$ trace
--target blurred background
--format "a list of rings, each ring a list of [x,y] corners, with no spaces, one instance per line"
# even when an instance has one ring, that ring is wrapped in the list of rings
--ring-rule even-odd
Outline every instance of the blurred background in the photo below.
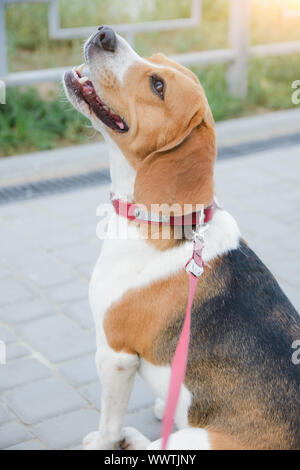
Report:
[[[95,141],[101,138],[89,126],[88,122],[67,105],[59,81],[7,88],[7,105],[0,107],[0,157]],[[251,56],[248,65],[248,94],[241,99],[229,92],[226,81],[228,65],[223,63],[198,66],[194,63],[192,67],[204,86],[216,121],[293,107],[291,100],[291,85],[300,75],[300,56],[299,52],[292,55],[293,47],[287,55],[268,54],[259,56]],[[8,73],[72,66],[82,62],[82,45],[85,37],[74,39],[50,39],[48,28],[48,13],[49,3],[5,1],[8,64]],[[192,0],[90,0],[58,0],[61,28],[87,27],[99,25],[190,18]],[[135,33],[134,41],[135,47],[139,54],[146,56],[158,51],[171,55],[230,48],[230,0],[202,0],[202,21],[198,26],[186,29]],[[251,46],[262,44],[292,42],[300,40],[300,0],[252,0],[249,39]]]

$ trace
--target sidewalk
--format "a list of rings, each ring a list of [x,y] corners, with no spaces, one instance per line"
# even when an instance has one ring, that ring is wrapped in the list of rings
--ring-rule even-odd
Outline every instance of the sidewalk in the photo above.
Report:
[[[108,168],[108,158],[106,145],[102,142],[41,152],[0,159],[0,188],[2,187],[54,178],[58,176],[58,168],[60,177],[66,177]],[[276,140],[281,138],[293,140],[294,136],[300,136],[300,109],[296,108],[290,110],[274,112],[255,116],[233,119],[216,123],[216,132],[219,155],[227,150],[236,152],[237,148],[246,149],[257,143],[264,143],[267,139]],[[276,142],[271,148],[278,148]]]
[[[0,366],[0,448],[21,449],[78,449],[84,435],[98,428],[100,389],[93,360],[95,345],[93,322],[87,299],[88,280],[102,246],[95,234],[97,220],[95,213],[99,203],[108,201],[109,187],[103,186],[69,193],[1,206],[0,211],[1,238],[0,251],[0,339],[7,343],[7,366]],[[284,149],[268,151],[259,154],[218,162],[216,169],[217,195],[220,203],[236,217],[244,237],[270,268],[297,309],[300,310],[299,242],[300,222],[299,208],[300,204],[300,145]],[[126,425],[135,426],[153,440],[158,437],[160,428],[152,413],[153,396],[144,384],[137,378],[126,419]]]

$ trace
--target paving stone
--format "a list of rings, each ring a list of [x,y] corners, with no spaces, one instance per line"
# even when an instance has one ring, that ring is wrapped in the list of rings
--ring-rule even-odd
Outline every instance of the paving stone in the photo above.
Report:
[[[100,383],[101,382],[97,381],[95,382],[90,384],[82,388],[82,392],[89,402],[95,407],[99,410],[100,410],[100,406],[101,388]]]
[[[73,388],[56,379],[51,379],[40,383],[30,384],[6,393],[4,397],[10,407],[23,423],[28,424],[35,424],[41,421],[85,407],[87,403]]]
[[[40,352],[51,361],[56,363],[69,360],[94,351],[95,349],[95,343],[92,336],[82,330],[75,322],[68,318],[58,315],[42,318],[18,327],[19,333],[33,348]]]
[[[131,413],[135,412],[140,409],[150,407],[154,402],[154,396],[150,390],[140,376],[136,375],[135,381],[129,403],[127,413]],[[101,391],[101,387],[100,382],[96,382],[87,386],[82,389],[83,393],[90,402],[100,411]]]
[[[0,340],[6,342],[4,343],[9,344],[15,341],[16,339],[15,335],[8,329],[0,326]]]
[[[0,449],[5,449],[14,445],[18,444],[22,442],[29,441],[32,437],[28,430],[20,424],[15,422],[12,422],[0,427]]]
[[[285,283],[286,282],[281,282],[280,284],[282,289],[293,305],[300,315],[300,288],[296,288]]]
[[[97,239],[95,235],[95,239],[92,243],[90,242],[88,243],[82,242],[76,245],[70,246],[58,251],[58,250],[54,253],[61,259],[75,266],[82,265],[80,264],[89,263],[91,264],[95,263],[100,254],[101,246],[101,241]],[[96,231],[96,227],[97,221],[96,216],[93,220],[94,228],[94,232]]]
[[[5,279],[1,280],[0,291],[0,305],[4,305],[6,304],[13,303],[28,299],[33,297],[33,293],[31,292],[20,283],[13,279]]]
[[[129,404],[128,412],[132,412],[141,408],[147,407],[153,405],[155,397],[152,392],[142,378],[137,374],[135,380],[133,389]]]
[[[13,420],[14,419],[12,414],[8,411],[6,407],[4,407],[4,405],[0,403],[0,426],[1,426]]]
[[[61,374],[63,375],[71,382],[76,386],[84,385],[97,380],[97,373],[95,363],[94,355],[89,355],[69,362],[63,365],[60,369]]]
[[[294,258],[298,258],[300,261],[300,249],[299,238],[297,235],[284,238],[286,237],[282,237],[279,241],[278,239],[277,247],[277,251],[279,249],[283,253],[286,258],[287,253],[289,257],[291,254]],[[292,226],[296,228],[297,226],[298,228],[298,232],[300,228],[300,215],[297,210],[297,215],[298,219],[297,224],[294,220]],[[299,208],[300,206],[300,200],[299,202]]]
[[[23,346],[23,345],[16,343],[12,343],[14,344],[9,344],[6,349],[6,360],[9,361],[23,358],[28,356],[31,355],[31,351]],[[1,377],[1,373],[0,371],[0,375]],[[1,384],[0,387],[1,389]]]
[[[160,437],[161,427],[161,422],[156,419],[153,412],[153,407],[149,407],[149,408],[141,410],[135,413],[125,416],[125,426],[133,427],[137,429],[149,439],[152,441],[156,440]]]
[[[89,281],[90,281],[94,267],[94,266],[96,263],[96,258],[95,261],[93,263],[83,264],[76,266],[76,268],[84,278],[85,278]]]
[[[39,380],[44,379],[50,376],[50,370],[45,366],[39,362],[35,359],[21,359],[19,360],[15,360],[11,362],[7,362],[6,366],[1,366],[0,371],[0,391],[2,391],[10,389]]]
[[[74,302],[70,302],[61,306],[62,312],[71,317],[77,322],[78,322],[81,327],[85,329],[89,329],[94,328],[94,322],[93,317],[88,299],[85,299]]]
[[[81,240],[80,235],[69,226],[69,221],[67,215],[64,220],[61,220],[56,217],[50,218],[48,213],[46,217],[40,214],[38,216],[39,222],[38,227],[34,226],[31,232],[32,237],[36,239],[42,248],[46,249],[47,251],[52,252],[57,249],[59,250],[65,247],[69,247],[80,242]]]
[[[300,284],[300,281],[299,260],[295,259],[291,254],[291,257],[285,259],[285,261],[277,264],[274,263],[277,274],[278,272],[278,277],[295,288],[299,288]]]
[[[38,451],[45,450],[45,446],[44,446],[39,442],[34,440],[30,440],[32,441],[23,442],[19,444],[12,446],[6,449],[6,450],[13,451]]]
[[[37,298],[30,301],[23,302],[8,306],[2,308],[0,312],[0,318],[5,322],[9,324],[13,324],[22,322],[44,316],[56,313],[54,307],[47,301],[43,299]]]
[[[9,273],[2,267],[0,265],[0,278],[1,280],[9,277]]]
[[[55,302],[59,304],[71,301],[74,301],[88,298],[88,283],[85,281],[77,280],[70,283],[63,284],[55,287],[49,288],[46,291],[46,295]]]
[[[36,251],[24,253],[22,255],[16,256],[12,259],[11,263],[24,274],[24,278],[34,282],[41,287],[48,287],[61,284],[75,279],[76,275],[72,268],[58,261],[55,257],[41,251],[37,253]]]
[[[43,247],[48,251],[52,251],[55,249],[59,249],[64,247],[68,247],[81,241],[81,235],[74,230],[69,227],[68,228],[60,226],[56,223],[52,228],[52,230],[49,230],[49,224],[46,224],[43,230],[39,229],[41,233],[42,231],[40,243],[42,247]]]
[[[36,248],[36,242],[33,240],[31,240],[26,237],[22,227],[12,226],[5,218],[1,220],[1,216],[0,214],[1,236],[1,240],[4,240],[5,243],[0,243],[0,257],[6,264],[10,266],[10,269],[13,268],[12,261],[13,259],[17,259],[25,253],[29,251],[34,251]],[[2,213],[2,207],[1,210]]]
[[[90,432],[97,430],[99,423],[99,413],[93,410],[85,409],[69,414],[56,417],[50,420],[44,421],[44,422],[33,427],[33,432],[40,440],[46,444],[47,448],[54,449],[63,449],[80,445],[84,437]]]

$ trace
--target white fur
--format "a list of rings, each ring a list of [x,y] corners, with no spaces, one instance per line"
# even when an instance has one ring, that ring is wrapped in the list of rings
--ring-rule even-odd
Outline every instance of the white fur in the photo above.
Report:
[[[139,361],[137,356],[124,353],[117,353],[108,347],[105,340],[102,344],[97,343],[96,365],[102,386],[101,403],[101,410],[99,432],[90,433],[84,440],[83,444],[86,450],[106,450],[117,449],[123,438],[123,422]]]
[[[211,445],[209,439],[208,433],[206,430],[194,428],[184,429],[171,434],[167,446],[167,450],[211,450]],[[126,450],[161,450],[163,440],[159,439],[151,443],[145,436],[136,429],[126,427],[128,428],[124,428],[124,440],[121,447]]]
[[[133,200],[133,192],[136,173],[133,168],[120,150],[116,143],[112,140],[108,134],[104,136],[109,150],[110,164],[110,171],[112,183],[111,188],[112,193],[118,198],[125,197],[129,202]]]
[[[139,62],[145,62],[130,46],[127,41],[117,34],[117,46],[116,51],[112,52],[106,51],[93,56],[93,68],[90,67],[91,77],[93,81],[93,70],[100,69],[109,69],[122,84],[126,73],[130,67]],[[85,50],[88,43],[89,43],[90,39],[85,43]]]
[[[211,450],[211,447],[208,436],[208,432],[206,430],[195,428],[191,428],[189,429],[184,429],[172,434],[169,439],[167,450]],[[162,443],[160,439],[148,445],[147,450],[161,450]]]
[[[159,397],[164,404],[167,396],[169,382],[171,374],[171,369],[169,366],[161,367],[156,366],[141,358],[138,372],[145,381],[156,397]],[[183,384],[181,391],[175,417],[175,423],[178,428],[184,428],[188,427],[187,413],[192,400],[192,396],[188,389]]]

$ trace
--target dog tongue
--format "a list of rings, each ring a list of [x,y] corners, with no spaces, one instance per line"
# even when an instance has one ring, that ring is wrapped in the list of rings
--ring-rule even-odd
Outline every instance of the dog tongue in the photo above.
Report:
[[[115,122],[120,129],[123,130],[125,129],[125,126],[123,122],[118,115],[111,113],[111,117]]]
[[[118,126],[121,130],[124,130],[125,127],[123,122],[121,121],[115,121]]]

